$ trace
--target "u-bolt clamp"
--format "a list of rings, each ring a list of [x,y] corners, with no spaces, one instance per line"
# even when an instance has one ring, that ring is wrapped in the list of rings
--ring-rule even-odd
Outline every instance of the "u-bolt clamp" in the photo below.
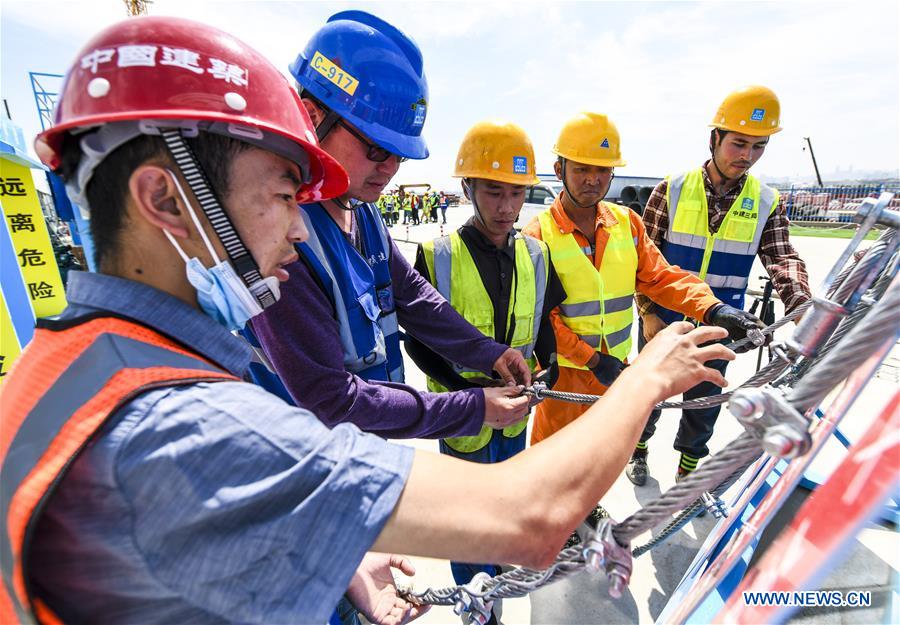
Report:
[[[728,514],[723,501],[718,497],[707,491],[705,491],[701,496],[702,502],[708,512],[716,519],[727,518]]]
[[[765,334],[759,329],[754,328],[747,331],[746,338],[756,347],[762,347],[765,343]]]
[[[483,592],[485,584],[492,578],[485,572],[478,572],[469,583],[461,587],[459,597],[454,606],[453,610],[456,615],[461,616],[465,624],[485,625],[490,619],[493,601],[488,601],[473,594]]]
[[[602,571],[606,574],[609,584],[609,594],[614,598],[621,597],[630,580],[632,569],[632,556],[629,548],[618,543],[613,534],[613,529],[616,524],[609,518],[604,518],[600,522],[592,538],[586,542],[583,551],[586,569],[590,572],[595,573]]]
[[[807,452],[811,445],[811,439],[808,431],[809,421],[791,405],[780,391],[769,386],[757,388],[738,389],[728,402],[728,407],[731,412],[745,428],[749,432],[761,440],[763,449],[772,456],[786,458],[794,458]]]

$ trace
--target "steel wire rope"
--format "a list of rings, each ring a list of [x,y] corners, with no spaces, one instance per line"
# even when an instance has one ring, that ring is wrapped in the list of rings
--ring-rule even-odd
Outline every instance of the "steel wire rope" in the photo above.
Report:
[[[798,380],[798,387],[787,390],[786,399],[801,414],[819,404],[833,387],[842,381],[874,352],[884,341],[886,336],[900,334],[895,317],[900,303],[900,284],[896,279],[896,257],[879,269],[881,273],[869,291],[885,290],[885,296],[872,302],[864,299],[854,312],[845,320],[846,330],[832,335],[817,360],[809,366],[808,374]],[[657,499],[649,503],[613,528],[613,535],[620,544],[629,544],[633,538],[658,525],[659,521],[690,504],[654,540],[634,550],[634,555],[640,555],[658,544],[695,514],[701,504],[698,495],[707,490],[720,495],[762,454],[761,440],[745,432],[687,477]],[[583,569],[585,565],[582,547],[574,546],[560,551],[553,565],[543,570],[516,568],[486,581],[483,589],[479,591],[464,586],[430,589],[417,594],[408,589],[403,594],[414,602],[438,605],[458,605],[474,599],[489,601],[496,599],[522,597],[537,589]],[[878,254],[867,253],[863,258],[870,257],[867,267],[852,263],[840,273],[829,293],[849,296],[874,268]],[[865,317],[869,323],[858,324]]]
[[[843,268],[828,291],[826,297],[838,299],[849,295],[865,277],[870,269],[881,259],[881,255],[889,246],[894,236],[895,230],[886,230],[861,258],[855,258]],[[762,386],[775,380],[788,368],[789,363],[775,357],[765,366],[739,386],[732,390],[707,397],[675,402],[667,401],[658,403],[655,409],[702,409],[727,403],[733,393],[741,388]],[[544,390],[539,392],[542,398],[546,398],[586,405],[592,404],[603,396],[563,391]],[[800,305],[791,312],[762,330],[763,335],[770,335],[788,323],[802,316],[813,305],[810,300]],[[746,346],[752,341],[746,337],[725,345],[733,350]]]
[[[897,265],[900,255],[895,253],[888,263],[883,267],[875,283],[866,294],[852,314],[841,323],[838,328],[828,341],[816,359],[807,361],[805,371],[822,360],[834,347],[868,312],[874,304],[883,295],[897,271]],[[633,549],[632,555],[636,557],[652,549],[684,526],[706,506],[698,499],[686,508],[656,536],[645,544]],[[713,496],[720,497],[735,482],[753,461],[738,469],[721,484],[713,490],[709,491]],[[742,386],[752,386],[749,381]]]

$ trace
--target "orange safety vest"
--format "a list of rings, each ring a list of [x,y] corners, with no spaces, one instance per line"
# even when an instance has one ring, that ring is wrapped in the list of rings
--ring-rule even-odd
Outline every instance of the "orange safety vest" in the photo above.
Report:
[[[27,560],[31,534],[47,502],[82,450],[115,411],[147,390],[201,382],[232,381],[239,379],[178,343],[136,322],[114,317],[95,315],[72,321],[38,320],[33,339],[12,367],[0,390],[0,466],[0,566],[4,583],[0,589],[0,623],[62,623],[43,602],[30,593]]]

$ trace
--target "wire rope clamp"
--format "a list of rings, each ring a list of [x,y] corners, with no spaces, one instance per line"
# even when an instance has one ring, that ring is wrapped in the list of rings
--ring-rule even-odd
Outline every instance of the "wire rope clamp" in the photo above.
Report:
[[[718,519],[727,518],[728,514],[724,503],[720,497],[714,495],[708,491],[705,491],[701,496],[702,502],[706,509],[714,518]]]
[[[457,600],[453,608],[455,614],[462,617],[464,624],[486,625],[491,616],[493,601],[487,601],[478,595],[484,592],[487,582],[492,579],[486,572],[478,572],[469,583],[460,587]]]
[[[761,440],[763,449],[771,456],[785,458],[793,458],[804,454],[811,447],[811,438],[808,431],[809,421],[791,405],[780,391],[770,386],[737,390],[728,403],[728,408],[749,433]]]
[[[756,347],[762,347],[765,343],[766,340],[765,335],[761,330],[754,328],[747,331],[746,338]]]
[[[848,312],[844,306],[822,297],[814,297],[812,306],[803,317],[786,343],[790,349],[808,358],[814,357],[832,334],[840,322],[847,316]]]
[[[547,384],[542,381],[534,381],[530,387],[526,387],[523,391],[522,395],[529,395],[533,398],[529,404],[529,408],[530,408],[544,400],[543,393],[548,390]]]
[[[895,194],[888,192],[882,192],[877,199],[870,198],[866,198],[861,204],[852,220],[857,223],[864,223],[869,216],[874,216],[874,222],[892,228],[900,228],[900,213],[889,209],[890,204]]]
[[[612,533],[616,523],[609,518],[604,518],[600,522],[592,538],[586,542],[583,551],[586,569],[592,573],[605,572],[609,583],[609,594],[614,598],[620,598],[629,583],[632,570],[632,556],[629,548],[618,543]]]

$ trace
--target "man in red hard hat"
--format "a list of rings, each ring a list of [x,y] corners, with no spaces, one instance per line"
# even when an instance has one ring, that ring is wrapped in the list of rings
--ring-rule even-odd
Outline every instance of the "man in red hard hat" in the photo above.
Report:
[[[308,118],[281,74],[249,46],[220,30],[176,18],[136,18],[101,31],[82,49],[66,79],[53,128],[38,137],[38,153],[68,184],[70,194],[90,213],[99,271],[69,276],[68,307],[58,319],[42,321],[0,388],[0,509],[0,622],[184,623],[323,623],[344,593],[375,623],[400,623],[419,611],[397,596],[389,566],[412,570],[401,558],[365,554],[398,552],[468,561],[515,562],[541,567],[551,562],[567,536],[619,474],[654,402],[703,380],[725,382],[702,362],[728,354],[721,346],[697,347],[725,332],[678,325],[661,333],[606,395],[617,411],[591,411],[556,437],[506,463],[488,467],[397,446],[344,423],[329,430],[310,412],[293,406],[245,381],[251,350],[231,332],[276,301],[296,244],[307,236],[296,204],[343,194],[348,182],[343,170],[318,147]],[[602,435],[610,441],[599,460],[592,442]]]

